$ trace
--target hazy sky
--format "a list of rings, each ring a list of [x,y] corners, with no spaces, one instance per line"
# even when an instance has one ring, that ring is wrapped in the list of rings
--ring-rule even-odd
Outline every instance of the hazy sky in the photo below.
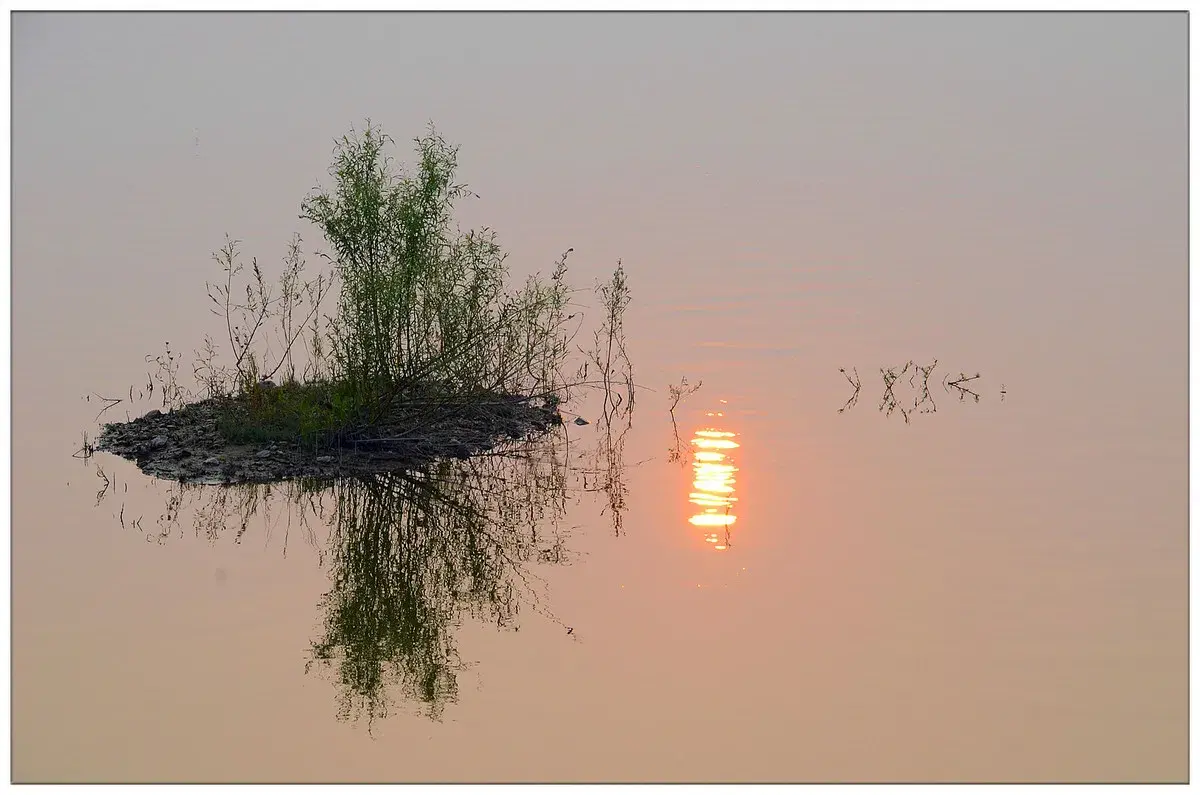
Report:
[[[646,289],[679,288],[674,268],[702,276],[755,262],[783,266],[865,263],[896,283],[942,294],[951,318],[1007,325],[1014,335],[1029,318],[1086,326],[1075,296],[1086,290],[1103,316],[1128,311],[1156,296],[1174,303],[1172,312],[1148,311],[1131,333],[1162,336],[1169,321],[1181,330],[1186,270],[1152,264],[1186,252],[1186,18],[1182,15],[948,14],[511,14],[16,14],[13,27],[14,289],[27,297],[68,280],[80,288],[62,307],[67,315],[114,300],[125,287],[110,277],[113,257],[158,300],[141,308],[135,336],[156,335],[201,309],[206,257],[228,233],[245,241],[247,253],[275,263],[292,231],[311,232],[296,219],[301,198],[326,172],[333,139],[370,116],[404,144],[431,120],[461,148],[461,175],[483,198],[464,207],[463,222],[497,228],[517,270],[547,267],[557,253],[573,245],[578,265],[602,269],[624,256]],[[16,302],[16,334],[32,330],[34,301]]]
[[[18,14],[13,15],[14,772],[20,778],[170,777],[508,779],[1186,778],[1187,770],[1187,16],[1183,14]],[[329,692],[300,671],[325,573],[296,552],[285,561],[257,524],[244,543],[148,545],[94,505],[95,476],[69,457],[96,411],[82,396],[145,382],[146,353],[193,349],[219,328],[203,294],[225,233],[275,274],[291,233],[303,232],[309,252],[323,244],[297,216],[302,198],[326,174],[334,139],[370,117],[406,146],[431,121],[460,147],[461,177],[482,197],[463,206],[462,225],[495,227],[517,273],[547,267],[569,246],[573,278],[585,285],[623,258],[634,294],[627,325],[641,396],[627,459],[653,461],[631,472],[626,537],[614,540],[604,518],[578,513],[583,562],[553,576],[555,608],[576,623],[580,643],[535,620],[511,637],[467,625],[463,641],[485,681],[443,726],[399,718],[377,743],[333,724]],[[706,384],[688,412],[728,397],[731,429],[739,433],[739,540],[718,565],[688,523],[688,479],[662,461],[670,430],[664,388],[684,375]],[[877,413],[879,369],[912,359],[984,374],[984,400],[960,406],[948,393],[937,414],[905,424]],[[147,524],[164,509],[131,464],[113,466]],[[846,393],[839,366],[864,374],[862,403],[837,415]]]

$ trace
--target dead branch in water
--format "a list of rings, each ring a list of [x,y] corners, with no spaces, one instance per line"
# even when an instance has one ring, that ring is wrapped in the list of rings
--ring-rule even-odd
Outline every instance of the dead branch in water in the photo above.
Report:
[[[97,421],[105,412],[124,401],[120,398],[111,398],[102,396],[96,393],[92,393],[86,396],[85,400],[90,403],[91,397],[95,396],[99,402],[104,402],[103,406],[96,416],[93,418],[93,422]],[[132,393],[132,386],[129,391]]]
[[[908,425],[914,413],[929,414],[936,413],[938,408],[929,385],[930,379],[939,362],[935,358],[930,365],[917,365],[913,359],[898,367],[880,368],[883,384],[883,392],[878,410],[886,416],[899,413]],[[970,376],[960,372],[959,376],[951,381],[949,374],[942,379],[945,392],[955,390],[961,403],[969,396],[978,404],[982,396],[970,385],[981,377],[980,372]],[[836,411],[841,413],[857,404],[861,383],[855,368],[853,379],[843,367],[840,371],[854,391],[844,405]],[[908,384],[915,390],[911,403],[897,395],[896,387],[904,373],[910,373]],[[1002,383],[1000,392],[1001,402],[1005,399],[1007,388]]]
[[[981,377],[978,372],[973,376],[968,376],[960,372],[959,377],[953,381],[943,382],[948,392],[950,387],[958,391],[958,396],[961,403],[968,395],[972,396],[977,404],[980,399],[980,395],[967,385]]]
[[[843,413],[846,409],[855,406],[858,400],[861,387],[861,381],[858,375],[856,368],[853,368],[854,372],[854,379],[851,379],[844,368],[839,368],[839,370],[854,389],[850,397],[842,407],[838,409],[838,413]]]
[[[698,391],[701,387],[703,382],[698,382],[694,385],[689,385],[685,375],[678,385],[672,385],[667,388],[672,402],[669,408],[669,412],[672,423],[675,444],[669,451],[669,456],[668,460],[670,463],[683,462],[686,445],[680,436],[674,411],[682,400]]]

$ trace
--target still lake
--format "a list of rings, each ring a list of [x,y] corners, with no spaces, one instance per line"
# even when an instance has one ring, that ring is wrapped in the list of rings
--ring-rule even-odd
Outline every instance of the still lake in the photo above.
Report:
[[[12,778],[21,781],[1180,781],[1188,779],[1187,17],[1183,14],[391,15],[14,15],[13,20],[13,259]],[[400,161],[430,118],[460,149],[460,175],[480,196],[462,207],[461,225],[496,228],[518,279],[572,247],[571,276],[586,287],[623,261],[633,295],[625,325],[638,393],[629,423],[570,425],[574,476],[548,486],[507,471],[475,473],[503,486],[478,491],[519,535],[542,495],[557,500],[525,562],[495,564],[521,595],[518,613],[498,621],[494,598],[465,610],[444,579],[438,600],[398,602],[398,586],[367,577],[356,597],[405,625],[390,658],[372,659],[386,622],[338,626],[382,676],[390,707],[371,721],[346,711],[345,668],[308,664],[331,628],[330,592],[349,569],[380,562],[345,539],[365,512],[437,523],[439,512],[398,486],[341,496],[363,509],[349,518],[294,505],[280,489],[243,520],[243,504],[153,480],[111,455],[75,460],[83,430],[95,435],[97,399],[142,385],[165,341],[188,356],[222,326],[208,311],[204,284],[219,272],[209,256],[230,233],[272,273],[293,231],[315,252],[324,242],[298,218],[300,200],[325,175],[333,139],[370,116],[398,140]],[[447,694],[435,711],[396,678],[433,671]],[[936,362],[925,396],[911,366],[887,391],[882,370]],[[670,414],[669,387],[684,378],[701,387]],[[604,486],[619,480],[619,522]],[[114,407],[115,420],[155,404]]]

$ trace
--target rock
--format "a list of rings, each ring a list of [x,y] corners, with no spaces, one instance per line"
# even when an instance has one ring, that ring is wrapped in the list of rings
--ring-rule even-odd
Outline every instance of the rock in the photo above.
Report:
[[[327,464],[332,463],[336,460],[334,456],[326,455],[316,457],[316,463]]]
[[[157,435],[147,445],[148,450],[156,450],[161,449],[167,446],[169,442],[168,438],[164,435]]]
[[[211,456],[213,457],[206,458],[203,462],[204,465],[209,466],[214,466],[220,464],[220,460],[215,456]]]
[[[273,452],[272,450],[259,450],[255,455],[258,459],[263,459],[267,458],[271,456]]]
[[[574,424],[581,426],[584,426],[590,424],[589,422],[581,417],[577,417],[574,421]]]
[[[143,416],[143,419],[152,419],[157,418],[163,416],[162,411],[155,409],[150,411]]]

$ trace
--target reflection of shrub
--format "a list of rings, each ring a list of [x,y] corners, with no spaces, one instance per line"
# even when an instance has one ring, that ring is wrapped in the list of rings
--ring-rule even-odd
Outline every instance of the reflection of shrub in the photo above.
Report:
[[[356,477],[297,478],[281,485],[252,483],[223,488],[177,483],[147,540],[164,544],[194,520],[196,536],[211,542],[226,537],[238,544],[257,531],[282,544],[283,553],[301,537],[315,549],[332,582],[320,601],[321,627],[311,643],[305,670],[329,675],[336,687],[338,717],[372,723],[398,706],[418,709],[437,719],[458,698],[460,677],[471,664],[458,653],[457,630],[468,620],[515,631],[530,611],[574,635],[574,630],[554,616],[543,598],[547,584],[536,572],[539,565],[569,565],[576,557],[569,546],[571,531],[564,521],[570,505],[582,498],[593,473],[611,472],[602,458],[617,449],[605,433],[596,434],[596,459],[561,429],[511,446],[500,455],[430,461],[389,472]],[[263,400],[291,401],[304,390],[286,385],[263,391]],[[571,462],[594,461],[594,469],[579,468]],[[143,534],[140,521],[129,524]]]
[[[522,461],[488,458],[467,462],[444,461],[418,472],[339,481],[332,489],[336,507],[331,518],[332,589],[324,596],[325,623],[323,636],[312,644],[312,661],[335,673],[339,683],[339,712],[342,718],[365,717],[368,722],[388,714],[391,691],[420,703],[435,718],[458,697],[458,674],[465,668],[456,648],[454,629],[466,614],[502,627],[515,627],[523,602],[538,602],[527,568],[532,561],[566,563],[565,539],[552,529],[564,509],[566,497],[554,467],[540,464],[532,450]],[[546,520],[550,520],[552,533],[545,536]]]

